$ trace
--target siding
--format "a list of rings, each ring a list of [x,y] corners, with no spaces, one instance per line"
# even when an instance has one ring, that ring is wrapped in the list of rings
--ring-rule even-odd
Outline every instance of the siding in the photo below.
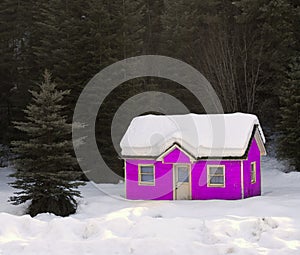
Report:
[[[128,199],[139,200],[173,200],[173,163],[179,163],[190,164],[189,157],[180,150],[176,148],[166,155],[162,161],[134,159],[126,159],[126,196]],[[201,160],[191,164],[191,189],[192,199],[198,200],[215,199],[242,199],[241,170],[241,160]],[[244,180],[244,197],[256,196],[261,194],[260,158],[260,152],[257,144],[254,138],[252,139],[248,154],[248,158],[246,160],[242,160]],[[225,165],[225,187],[207,187],[207,164],[216,165]],[[138,164],[154,164],[155,168],[155,185],[151,186],[139,185],[138,180]],[[256,183],[251,184],[251,162],[256,161]]]
[[[253,138],[248,154],[248,159],[243,161],[244,177],[244,196],[245,198],[255,196],[261,195],[261,179],[260,158],[260,152],[259,148],[255,139]],[[252,162],[256,162],[256,182],[257,183],[251,184],[251,164]]]
[[[173,179],[172,164],[164,164],[161,162],[157,162],[153,160],[126,160],[126,196],[128,199],[139,200],[139,199],[144,200],[173,200]],[[139,185],[138,180],[138,164],[154,164],[155,168],[155,185],[151,186]]]
[[[215,161],[211,161],[203,160],[196,163],[192,165],[192,199],[200,199],[204,200],[209,199],[241,199],[241,179],[240,162],[239,160],[233,161],[227,160]],[[207,165],[225,165],[225,187],[207,187]]]

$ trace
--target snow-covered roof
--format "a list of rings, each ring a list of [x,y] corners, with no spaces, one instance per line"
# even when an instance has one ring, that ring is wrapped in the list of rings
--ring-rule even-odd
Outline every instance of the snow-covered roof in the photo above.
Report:
[[[230,114],[197,114],[175,115],[152,115],[140,116],[133,119],[121,141],[120,145],[122,150],[121,153],[124,157],[158,157],[174,144],[178,144],[188,152],[195,158],[210,157],[240,157],[244,155],[248,147],[249,142],[257,125],[256,133],[261,140],[261,144],[265,143],[265,139],[257,117],[255,115],[242,113],[232,113]]]

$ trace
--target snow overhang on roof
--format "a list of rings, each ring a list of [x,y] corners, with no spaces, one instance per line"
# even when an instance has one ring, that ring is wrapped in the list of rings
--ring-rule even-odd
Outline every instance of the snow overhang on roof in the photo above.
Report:
[[[242,113],[233,113],[229,114],[210,114],[162,115],[149,115],[137,117],[133,119],[121,141],[120,145],[122,150],[121,153],[124,158],[129,157],[147,157],[156,158],[159,156],[174,144],[177,144],[186,150],[195,158],[220,157],[242,157],[247,151],[250,140],[255,134],[255,138],[260,140],[259,146],[262,154],[265,154],[264,144],[265,138],[257,117],[255,115]]]

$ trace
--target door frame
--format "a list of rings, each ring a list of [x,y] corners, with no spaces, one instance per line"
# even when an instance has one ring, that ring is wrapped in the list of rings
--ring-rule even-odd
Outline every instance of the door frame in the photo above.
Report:
[[[176,168],[182,166],[186,166],[188,167],[189,179],[189,195],[188,193],[189,198],[186,200],[192,200],[192,182],[191,167],[191,163],[173,163],[172,169],[173,173],[173,200],[177,200],[176,187]]]

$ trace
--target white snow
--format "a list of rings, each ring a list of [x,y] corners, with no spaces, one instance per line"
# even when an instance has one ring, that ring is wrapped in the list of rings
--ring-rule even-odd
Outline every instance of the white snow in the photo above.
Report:
[[[63,218],[48,214],[42,214],[32,218],[27,215],[23,215],[24,206],[12,206],[7,202],[7,198],[12,195],[13,189],[6,184],[13,180],[6,176],[12,172],[8,168],[0,169],[0,255],[48,255],[52,254],[65,255],[100,254],[109,255],[114,254],[127,255],[131,254],[144,255],[156,254],[222,255],[226,254],[243,255],[300,255],[300,173],[287,173],[280,172],[285,166],[273,158],[267,157],[262,161],[263,175],[263,196],[243,200],[229,201],[214,200],[208,201],[130,201],[124,200],[124,184],[108,184],[94,185],[90,183],[86,186],[81,188],[83,197],[80,201],[78,212],[70,217]]]
[[[232,113],[230,114],[204,114],[168,115],[162,116],[152,115],[140,116],[133,119],[121,141],[122,156],[148,156],[157,157],[175,143],[179,144],[189,152],[196,158],[201,157],[213,156],[217,157],[234,156],[243,156],[246,150],[255,124],[259,125],[259,133],[264,143],[265,139],[258,120],[255,115],[242,113]]]

